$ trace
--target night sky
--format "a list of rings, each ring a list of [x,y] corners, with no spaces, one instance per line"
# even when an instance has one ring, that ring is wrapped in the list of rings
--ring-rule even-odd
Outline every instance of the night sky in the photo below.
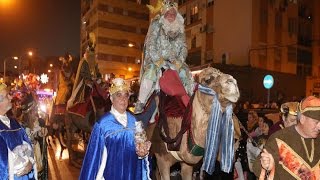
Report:
[[[67,52],[69,52],[74,55],[78,55],[80,47],[80,0],[0,0],[0,58],[11,56],[22,56],[29,50],[33,50],[36,55],[41,57],[54,56],[60,56]]]

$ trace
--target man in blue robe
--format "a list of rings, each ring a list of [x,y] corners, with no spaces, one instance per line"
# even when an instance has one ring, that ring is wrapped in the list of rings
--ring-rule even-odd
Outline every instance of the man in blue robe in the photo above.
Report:
[[[6,84],[0,84],[0,179],[18,180],[22,180],[37,179],[37,174],[32,147],[30,140],[27,135],[25,131],[18,122],[13,119],[7,118],[6,114],[12,107],[11,101],[11,97],[8,93]]]
[[[147,156],[151,144],[148,142],[137,145],[137,135],[136,120],[134,116],[125,110],[128,108],[129,93],[130,87],[120,78],[115,78],[110,88],[110,97],[112,104],[111,111],[102,116],[102,117],[95,125],[91,135],[90,140],[83,163],[79,180],[103,179],[110,180],[139,180],[150,179],[149,164]]]

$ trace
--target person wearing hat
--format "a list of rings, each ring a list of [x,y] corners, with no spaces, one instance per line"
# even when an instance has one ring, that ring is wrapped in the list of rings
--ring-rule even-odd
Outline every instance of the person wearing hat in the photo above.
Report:
[[[1,83],[0,86],[0,175],[1,179],[17,180],[21,179],[25,180],[30,179],[37,179],[37,172],[34,155],[30,139],[28,137],[25,131],[16,120],[7,117],[6,114],[12,107],[11,101],[11,97],[8,93],[6,85]]]
[[[283,103],[280,108],[280,112],[281,120],[276,123],[270,128],[269,132],[269,136],[279,130],[284,128],[292,126],[297,124],[297,115],[298,107],[299,103],[297,102],[285,102],[287,103]]]
[[[91,32],[89,35],[89,40],[88,45],[84,54],[78,65],[77,71],[76,73],[71,95],[67,102],[67,108],[68,112],[85,118],[90,108],[96,106],[90,98],[92,94],[91,93],[94,86],[93,85],[99,73],[99,69],[96,60],[95,55],[96,57],[95,51],[96,41],[95,34]]]
[[[260,179],[268,178],[266,179],[320,179],[320,139],[319,135],[320,131],[320,99],[313,96],[309,96],[300,102],[297,113],[298,121],[296,125],[280,130],[271,135],[266,144],[259,158],[254,163],[253,170],[255,174]]]
[[[151,21],[145,41],[143,53],[143,62],[141,66],[140,79],[141,83],[137,102],[135,108],[135,113],[137,114],[142,112],[147,101],[154,91],[159,91],[160,87],[159,83],[159,79],[162,75],[161,69],[169,69],[177,72],[178,79],[180,78],[181,83],[187,95],[191,96],[193,92],[194,84],[192,76],[186,63],[185,63],[188,52],[185,36],[184,19],[178,11],[178,4],[171,0],[158,0],[157,6],[155,7],[147,5],[151,13],[156,15]]]
[[[112,180],[124,179],[128,180],[145,179],[149,179],[149,171],[147,155],[151,144],[147,140],[138,146],[136,140],[136,133],[139,128],[141,132],[143,131],[140,126],[138,127],[135,117],[127,111],[130,87],[120,78],[115,78],[112,82],[110,89],[110,97],[112,104],[111,110],[101,117],[101,118],[94,126],[83,163],[79,180],[103,179]]]

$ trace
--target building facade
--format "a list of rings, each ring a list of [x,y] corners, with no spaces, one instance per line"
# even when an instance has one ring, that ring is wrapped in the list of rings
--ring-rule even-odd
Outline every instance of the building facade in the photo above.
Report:
[[[87,46],[88,39],[88,35],[91,31],[95,34],[97,43],[96,48],[96,58],[99,65],[100,72],[106,77],[112,73],[118,77],[122,77],[126,79],[139,76],[140,66],[144,41],[149,25],[149,12],[145,5],[148,2],[133,0],[82,0],[81,3],[81,25],[81,54],[83,54]]]
[[[214,63],[229,64],[243,66],[248,66],[278,72],[294,74],[301,76],[319,76],[320,46],[319,48],[320,18],[320,2],[316,0],[208,0],[178,0],[179,6],[179,10],[185,19],[187,41],[189,50],[188,63],[190,67],[202,65],[208,63]]]
[[[176,0],[179,5],[179,10],[185,20],[187,42],[189,53],[186,61],[191,68],[209,63],[216,63],[245,66],[272,71],[303,76],[320,76],[320,2],[315,0],[198,0]],[[103,74],[113,73],[126,79],[139,76],[139,72],[143,46],[149,23],[149,11],[144,5],[148,3],[155,5],[157,0],[144,1],[134,0],[82,0],[81,7],[82,16],[81,39],[81,55],[84,51],[88,40],[87,33],[95,32],[97,39],[96,52],[100,70]]]

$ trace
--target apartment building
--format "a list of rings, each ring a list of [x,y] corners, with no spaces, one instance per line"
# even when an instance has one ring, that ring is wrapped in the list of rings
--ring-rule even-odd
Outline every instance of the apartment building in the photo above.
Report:
[[[319,33],[320,35],[320,2],[316,0],[214,0],[177,0],[179,6],[179,10],[185,19],[187,43],[188,44],[189,54],[187,61],[190,67],[202,65],[208,63],[215,63],[239,65],[286,73],[295,74],[302,76],[319,76],[320,68],[319,64],[320,58]]]
[[[81,22],[81,53],[82,55],[87,46],[88,38],[88,33],[93,32],[95,33],[97,42],[96,49],[96,58],[99,65],[100,72],[106,77],[112,73],[116,75],[116,77],[121,77],[126,79],[139,76],[140,66],[142,56],[142,52],[145,36],[147,32],[149,24],[149,12],[145,5],[148,1],[138,0],[81,0]]]

